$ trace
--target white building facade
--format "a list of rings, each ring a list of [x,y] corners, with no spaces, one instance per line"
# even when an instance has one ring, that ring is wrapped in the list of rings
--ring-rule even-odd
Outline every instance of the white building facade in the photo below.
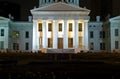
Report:
[[[83,50],[88,50],[88,23],[90,10],[89,10],[85,8],[80,8],[79,6],[75,5],[78,2],[69,2],[70,4],[65,3],[65,1],[59,2],[57,2],[52,0],[49,2],[50,1],[43,2],[43,4],[47,4],[47,6],[45,6],[33,9],[31,12],[33,16],[33,36],[34,34],[33,41],[33,50],[38,50],[43,48],[44,49],[77,49],[75,50],[81,49],[78,51]],[[73,1],[77,1],[79,0],[75,0]],[[51,3],[52,1],[52,5]]]
[[[89,9],[79,7],[79,0],[40,0],[39,3],[39,7],[37,8],[32,9],[31,12],[33,19],[30,16],[28,22],[16,22],[9,19],[8,18],[0,17],[0,49],[7,49],[25,51],[41,51],[47,53],[76,53],[82,51],[99,51],[104,50],[109,51],[118,50],[119,52],[120,46],[120,28],[119,26],[120,20],[119,16],[111,19],[107,22],[101,22],[99,16],[96,17],[96,21],[92,22],[91,23],[89,15],[90,11]]]

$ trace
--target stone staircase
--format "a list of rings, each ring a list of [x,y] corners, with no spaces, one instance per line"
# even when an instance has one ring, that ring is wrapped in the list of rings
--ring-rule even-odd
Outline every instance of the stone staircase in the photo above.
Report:
[[[75,49],[47,49],[47,53],[75,53]]]

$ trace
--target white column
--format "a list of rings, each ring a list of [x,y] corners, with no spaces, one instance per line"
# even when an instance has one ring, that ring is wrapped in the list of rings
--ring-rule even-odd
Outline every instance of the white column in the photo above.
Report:
[[[39,8],[42,4],[42,0],[39,0]]]
[[[75,20],[74,23],[74,28],[75,26],[74,33],[74,44],[75,48],[78,48],[78,20]]]
[[[45,0],[42,0],[42,5],[46,4],[45,3]]]
[[[72,3],[72,0],[70,0],[70,3]]]
[[[64,39],[63,37],[64,41],[64,49],[67,49],[68,47],[68,27],[67,20],[64,20]]]
[[[53,0],[50,0],[50,3],[53,3]]]
[[[64,0],[61,1],[64,2]]]
[[[65,0],[67,1],[68,4],[69,2],[69,0]]]
[[[57,49],[57,20],[54,20],[53,23],[53,48],[56,49]]]
[[[77,1],[76,3],[79,7],[79,0],[75,0]]]
[[[84,42],[85,50],[88,50],[89,49],[88,36],[88,20],[85,20],[84,23]]]
[[[33,20],[33,36],[32,45],[32,49],[33,51],[37,50],[37,35],[38,37],[37,33],[38,35],[37,31],[38,33],[37,28],[38,23],[37,25],[37,20]]]
[[[46,20],[43,20],[43,35],[42,40],[43,44],[42,42],[43,48],[47,48],[47,31]]]
[[[40,48],[40,47],[39,43],[40,45],[39,40],[40,34],[38,30],[39,29],[38,25],[38,21],[36,25],[37,31],[36,36],[37,34],[37,40],[36,38],[37,44],[35,45],[37,45],[36,49],[39,50]]]
[[[57,0],[54,1],[57,2]]]
[[[76,0],[74,0],[74,5],[76,5]]]

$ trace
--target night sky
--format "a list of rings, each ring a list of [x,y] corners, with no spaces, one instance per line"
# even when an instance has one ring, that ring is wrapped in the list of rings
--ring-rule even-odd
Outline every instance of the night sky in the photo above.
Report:
[[[32,14],[30,14],[30,10],[34,8],[34,6],[38,7],[39,1],[40,0],[0,0],[0,16],[3,16],[8,17],[8,15],[9,13],[13,15],[15,18],[15,20],[27,20],[27,17]],[[102,18],[103,19],[109,14],[112,16],[110,17],[116,16],[120,14],[120,0],[80,0],[80,7],[85,7],[91,10],[91,11],[90,15],[94,21],[95,17],[95,16],[100,15]]]

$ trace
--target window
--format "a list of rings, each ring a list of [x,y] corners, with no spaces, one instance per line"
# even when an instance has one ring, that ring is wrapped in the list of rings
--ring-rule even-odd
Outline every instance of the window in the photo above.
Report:
[[[79,31],[82,31],[82,23],[79,23]]]
[[[19,38],[19,34],[20,36],[19,31],[13,31],[13,37],[14,39]]]
[[[52,31],[52,23],[48,23],[48,31]]]
[[[42,48],[42,37],[39,37],[39,44],[40,46],[38,47]]]
[[[79,37],[79,47],[82,48],[82,37]]]
[[[42,23],[39,23],[38,27],[38,31],[41,32],[42,32]]]
[[[89,27],[92,27],[90,24]]]
[[[1,29],[1,36],[4,36],[4,29]]]
[[[19,43],[13,43],[13,50],[19,50]]]
[[[29,43],[27,43],[29,42],[25,43],[25,50],[29,50]]]
[[[68,38],[68,46],[69,48],[73,48],[73,38]]]
[[[0,49],[4,49],[4,41],[0,41]]]
[[[72,29],[72,23],[69,23],[69,30],[71,33]]]
[[[25,37],[28,38],[29,38],[29,32],[27,30],[25,33]]]
[[[119,34],[119,30],[117,29],[115,29],[115,36],[118,36]]]
[[[105,50],[106,48],[105,47],[105,43],[100,43],[100,50]]]
[[[94,42],[90,43],[90,50],[94,50],[94,43],[92,43]]]
[[[94,35],[92,30],[90,33],[90,38],[94,38]]]
[[[100,31],[100,38],[105,38],[105,31]]]
[[[104,39],[106,35],[105,32],[105,31],[103,31],[102,36]]]
[[[52,48],[53,46],[53,42],[52,38],[48,38],[48,48]]]
[[[115,49],[119,49],[119,42],[117,41],[115,41]]]
[[[59,23],[59,31],[62,31],[62,23]]]
[[[102,31],[100,31],[100,38],[102,38]]]

